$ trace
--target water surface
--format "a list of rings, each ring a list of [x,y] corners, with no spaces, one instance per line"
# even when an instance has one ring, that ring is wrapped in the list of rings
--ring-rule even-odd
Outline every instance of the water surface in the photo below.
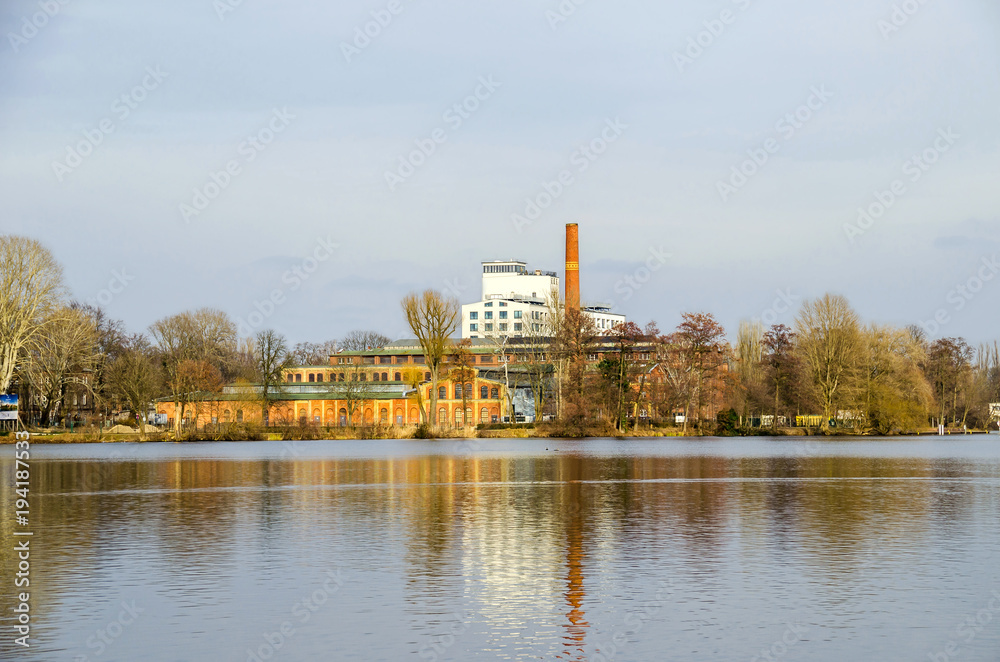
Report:
[[[26,660],[444,660],[753,660],[764,652],[780,660],[999,660],[1000,649],[1000,437],[967,437],[846,440],[774,439],[355,441],[155,444],[32,445],[32,643],[27,651],[12,645],[11,545],[4,545],[0,658]],[[13,448],[2,447],[4,541],[12,541]]]

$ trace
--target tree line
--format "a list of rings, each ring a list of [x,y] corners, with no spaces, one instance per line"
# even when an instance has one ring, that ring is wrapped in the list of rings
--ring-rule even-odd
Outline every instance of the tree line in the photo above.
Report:
[[[149,403],[160,397],[171,397],[180,413],[173,422],[179,427],[185,409],[200,392],[219,393],[228,382],[261,385],[260,402],[263,414],[274,395],[274,387],[281,379],[283,370],[290,366],[328,364],[330,355],[341,349],[363,349],[384,346],[390,339],[376,331],[356,330],[338,341],[302,342],[290,347],[284,336],[266,328],[247,339],[238,336],[236,323],[224,311],[208,308],[186,311],[159,319],[143,332],[129,331],[122,321],[110,318],[101,308],[71,300],[61,267],[46,248],[34,239],[5,235],[0,242],[0,393],[17,392],[22,396],[21,409],[34,411],[40,426],[58,425],[84,407],[112,420],[117,412],[126,411],[142,433]]]
[[[557,295],[538,326],[528,324],[522,337],[490,336],[509,396],[519,387],[531,390],[537,416],[553,419],[572,433],[603,425],[621,431],[637,425],[680,422],[684,430],[714,431],[722,420],[729,429],[776,428],[808,415],[808,424],[882,434],[915,431],[939,425],[984,429],[990,421],[989,403],[1000,402],[1000,353],[996,342],[973,347],[962,338],[928,339],[921,329],[863,322],[843,296],[829,294],[804,302],[790,326],[742,322],[733,341],[711,313],[685,312],[675,329],[662,333],[654,321],[641,327],[631,321],[601,333],[586,313],[559,305]],[[335,351],[383,348],[391,339],[374,331],[353,331],[341,339],[290,346],[284,337],[270,329],[242,339],[233,320],[224,311],[208,308],[186,311],[157,320],[147,330],[135,333],[97,307],[71,300],[59,263],[38,241],[18,236],[0,236],[0,392],[17,391],[25,397],[21,409],[33,409],[43,427],[64,422],[76,407],[69,398],[88,397],[92,409],[108,418],[127,410],[139,426],[152,400],[168,396],[175,404],[175,427],[200,393],[219,393],[226,383],[253,384],[264,420],[285,369],[293,365],[326,365]],[[405,376],[415,386],[431,373],[430,402],[418,401],[424,422],[434,422],[439,379],[468,380],[475,369],[467,344],[452,339],[461,322],[459,302],[432,290],[404,297],[401,310],[424,353],[425,366]]]

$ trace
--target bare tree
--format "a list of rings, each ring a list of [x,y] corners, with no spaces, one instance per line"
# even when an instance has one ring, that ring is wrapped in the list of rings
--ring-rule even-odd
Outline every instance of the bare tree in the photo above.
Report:
[[[752,415],[755,411],[760,412],[763,403],[764,375],[763,353],[765,332],[762,324],[758,321],[751,322],[745,320],[740,322],[734,351],[736,388],[734,395],[735,404],[740,416],[740,425],[745,424],[744,420]]]
[[[148,406],[161,387],[162,379],[157,365],[152,356],[152,349],[147,338],[141,334],[136,334],[124,340],[122,349],[107,367],[107,376],[110,392],[132,411],[139,427],[139,440],[145,440],[145,419]]]
[[[346,351],[364,351],[370,349],[378,349],[383,347],[391,341],[390,338],[378,332],[371,330],[354,330],[347,333],[344,338],[340,341],[340,348]]]
[[[465,384],[474,381],[477,372],[473,367],[474,357],[470,351],[471,341],[466,338],[457,343],[452,362],[454,366],[448,374],[453,383],[461,385],[462,389],[461,393],[463,425],[469,425],[467,400],[470,393]]]
[[[831,416],[836,412],[835,407],[838,400],[853,388],[861,347],[861,339],[858,316],[843,296],[827,294],[816,300],[804,302],[796,321],[797,346],[804,365],[819,396],[823,409],[822,429],[828,429]]]
[[[6,392],[12,381],[16,366],[32,339],[43,331],[46,325],[57,323],[58,318],[54,313],[60,309],[65,296],[62,269],[48,250],[35,240],[13,235],[1,235],[0,240],[0,393]]]
[[[412,395],[416,401],[416,405],[420,414],[421,419],[424,423],[428,423],[422,395],[422,385],[424,381],[425,371],[421,368],[408,368],[403,370],[402,378],[405,383],[413,389]]]
[[[175,405],[175,431],[179,433],[185,409],[194,394],[191,389],[191,380],[181,373],[181,366],[190,361],[203,361],[219,370],[221,380],[226,378],[226,371],[232,371],[236,363],[237,351],[236,326],[223,311],[211,309],[201,309],[193,312],[188,311],[159,320],[150,326],[150,332],[158,347],[166,381]],[[188,366],[189,375],[193,373],[192,368]]]
[[[95,411],[100,409],[103,417],[108,414],[113,401],[117,396],[109,380],[108,372],[111,365],[125,349],[128,338],[123,321],[109,317],[102,308],[73,301],[69,306],[84,313],[92,322],[96,332],[97,355],[93,365],[89,381],[94,400]]]
[[[262,413],[261,420],[264,425],[269,425],[268,416],[273,399],[272,394],[276,386],[282,382],[283,372],[292,362],[284,336],[271,329],[266,329],[258,332],[254,338],[253,349],[253,354],[257,377],[261,389]]]
[[[24,373],[28,382],[39,398],[42,425],[49,425],[51,416],[60,413],[68,387],[72,385],[92,395],[89,377],[98,358],[95,327],[89,317],[79,310],[67,308],[56,310],[53,314],[53,320],[44,324],[40,333],[34,334],[29,342]]]
[[[728,347],[725,341],[725,331],[710,313],[683,313],[681,323],[668,340],[676,349],[676,358],[680,363],[680,370],[689,371],[693,377],[695,414],[700,428],[704,409],[706,389],[714,401],[718,385],[718,378],[720,370],[725,363],[725,353]],[[687,415],[685,415],[685,430],[687,426]]]
[[[591,400],[587,392],[587,363],[589,355],[595,350],[598,332],[592,318],[576,308],[563,309],[559,331],[555,341],[555,348],[565,366],[565,374],[561,391],[562,404],[560,416],[563,420],[573,425],[580,426],[586,423],[591,415]]]
[[[346,405],[348,416],[348,425],[354,426],[355,422],[355,414],[363,405],[368,396],[367,387],[367,383],[360,380],[359,378],[365,374],[354,369],[354,371],[349,373],[345,382],[342,383],[341,393]],[[362,415],[362,425],[364,420]]]
[[[292,359],[296,365],[325,365],[329,363],[330,357],[338,352],[338,343],[334,340],[329,340],[320,343],[304,342],[297,343],[294,347],[291,353]]]
[[[460,318],[460,309],[457,301],[452,298],[446,298],[441,294],[433,290],[426,290],[421,294],[412,293],[403,298],[402,307],[410,328],[416,337],[423,350],[428,370],[431,374],[431,394],[427,419],[434,424],[437,405],[437,392],[441,366],[451,348],[451,335],[457,329]]]
[[[776,430],[778,425],[782,399],[787,400],[787,394],[783,395],[787,387],[795,377],[798,369],[794,348],[795,334],[785,324],[774,324],[765,334],[762,341],[764,352],[763,359],[767,367],[767,378],[774,394],[773,401],[773,410],[772,429]]]

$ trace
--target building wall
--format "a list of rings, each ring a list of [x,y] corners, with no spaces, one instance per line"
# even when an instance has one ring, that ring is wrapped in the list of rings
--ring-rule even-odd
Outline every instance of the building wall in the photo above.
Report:
[[[462,305],[462,329],[461,333],[463,338],[480,338],[492,335],[507,335],[513,337],[519,337],[532,333],[538,333],[544,323],[548,309],[545,305],[513,301],[491,300]],[[539,325],[539,328],[532,331],[532,327],[527,325]],[[501,329],[502,323],[507,325],[506,331]],[[492,325],[492,329],[488,329],[486,325]],[[487,313],[492,317],[487,319]],[[520,324],[521,328],[516,327]]]
[[[353,419],[349,420],[349,402],[332,394],[318,393],[313,397],[276,400],[268,410],[269,423],[273,425],[295,425],[303,422],[321,426],[368,425],[377,423],[387,425],[413,425],[421,422],[416,394],[406,397],[373,397],[361,399],[356,406]],[[260,423],[262,411],[261,403],[251,395],[241,398],[237,395],[228,394],[220,398],[189,403],[185,408],[184,415],[185,424],[197,423],[198,427],[210,424],[245,422]],[[477,377],[467,382],[470,393],[466,397],[466,408],[472,412],[469,424],[499,420],[505,393],[502,383]],[[466,417],[462,412],[462,399],[451,379],[441,379],[438,388],[444,388],[446,397],[438,401],[438,411],[434,421],[450,425],[464,424]],[[176,416],[176,410],[173,401],[158,401],[155,412],[167,415],[171,426]],[[426,408],[429,404],[431,384],[421,384],[422,407]],[[487,389],[485,398],[481,397],[483,386]]]

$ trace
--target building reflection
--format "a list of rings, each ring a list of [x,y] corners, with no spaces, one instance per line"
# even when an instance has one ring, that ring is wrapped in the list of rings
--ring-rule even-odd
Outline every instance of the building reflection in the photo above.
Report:
[[[407,569],[403,599],[415,625],[431,614],[472,613],[497,651],[558,639],[560,648],[539,655],[581,660],[595,651],[587,636],[595,619],[588,595],[613,549],[614,562],[682,566],[694,583],[721,571],[720,558],[735,554],[746,561],[770,561],[791,548],[808,558],[821,586],[836,596],[837,584],[865,570],[872,547],[905,540],[912,546],[938,530],[957,536],[967,524],[977,489],[935,491],[927,478],[966,476],[963,467],[916,459],[825,457],[736,459],[710,456],[597,458],[554,452],[544,456],[435,455],[382,458],[201,459],[91,462],[51,460],[33,465],[32,517],[45,524],[46,561],[31,578],[39,619],[58,601],[57,581],[85,581],[122,547],[141,541],[159,561],[168,582],[193,581],[224,594],[226,589],[218,571],[221,558],[232,565],[232,572],[268,573],[267,560],[297,535],[340,536],[377,530],[386,543],[372,554],[393,555],[398,540]],[[0,553],[6,575],[15,561],[7,548]],[[0,507],[12,512],[9,489],[0,498]],[[2,595],[0,609],[10,614],[10,596]],[[11,521],[3,519],[4,534],[10,540]],[[247,567],[237,567],[236,551]]]

